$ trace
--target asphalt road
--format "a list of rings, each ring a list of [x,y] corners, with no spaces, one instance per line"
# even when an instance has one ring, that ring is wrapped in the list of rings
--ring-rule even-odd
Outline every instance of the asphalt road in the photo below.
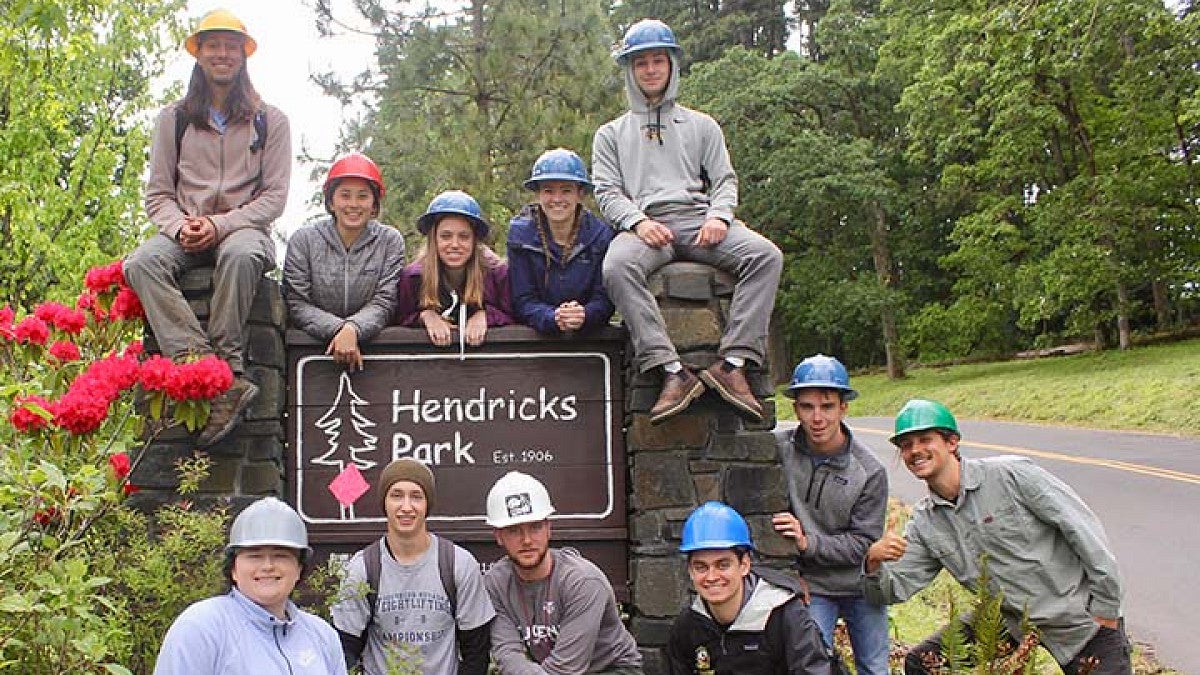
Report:
[[[959,420],[964,454],[977,457],[1005,454],[1028,456],[1072,486],[1100,517],[1117,556],[1126,590],[1125,611],[1127,629],[1134,640],[1153,646],[1159,661],[1184,673],[1200,674],[1200,588],[1194,567],[1200,559],[1200,439],[1147,434],[964,420]],[[849,418],[848,422],[855,434],[873,450],[888,469],[892,494],[910,504],[928,492],[923,484],[911,476],[888,441],[892,427],[892,418]]]

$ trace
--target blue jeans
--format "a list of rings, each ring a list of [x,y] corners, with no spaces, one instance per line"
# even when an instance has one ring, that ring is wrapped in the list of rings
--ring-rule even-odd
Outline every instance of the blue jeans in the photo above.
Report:
[[[863,596],[825,596],[812,594],[808,612],[818,624],[827,646],[832,647],[834,627],[839,616],[845,620],[848,628],[857,675],[888,675],[888,662],[890,647],[887,607],[869,602]]]

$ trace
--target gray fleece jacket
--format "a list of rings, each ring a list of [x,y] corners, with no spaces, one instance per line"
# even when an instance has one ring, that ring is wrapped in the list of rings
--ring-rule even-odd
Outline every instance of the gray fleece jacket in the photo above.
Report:
[[[318,340],[329,341],[348,320],[357,330],[360,344],[376,336],[390,321],[395,310],[398,280],[405,264],[405,241],[398,231],[373,220],[368,223],[365,230],[347,251],[341,240],[332,218],[324,218],[295,232],[289,240],[284,267],[283,289],[292,325]]]
[[[883,534],[888,491],[887,471],[868,449],[843,425],[848,442],[843,451],[818,463],[807,446],[802,427],[775,430],[775,434],[780,460],[786,480],[791,511],[801,521],[808,543],[807,549],[797,554],[797,567],[814,594],[834,596],[855,596],[862,595],[860,569],[868,547]]]
[[[646,218],[668,222],[674,220],[703,220],[714,216],[731,224],[738,201],[738,186],[720,125],[708,115],[685,107],[676,102],[680,79],[678,62],[673,53],[671,79],[660,105],[651,106],[635,82],[631,64],[624,67],[626,93],[630,104],[630,111],[598,128],[593,141],[593,174],[596,198],[604,217],[621,230],[628,230]]]

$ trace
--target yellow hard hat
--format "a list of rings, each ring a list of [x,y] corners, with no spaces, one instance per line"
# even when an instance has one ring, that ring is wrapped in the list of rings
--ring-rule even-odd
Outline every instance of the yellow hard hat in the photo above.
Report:
[[[242,34],[244,38],[244,52],[246,57],[253,55],[257,48],[257,43],[248,33],[244,23],[230,11],[222,9],[216,9],[205,15],[199,22],[195,30],[185,41],[185,49],[194,57],[198,55],[199,47],[199,35],[204,32],[213,31],[228,31]]]

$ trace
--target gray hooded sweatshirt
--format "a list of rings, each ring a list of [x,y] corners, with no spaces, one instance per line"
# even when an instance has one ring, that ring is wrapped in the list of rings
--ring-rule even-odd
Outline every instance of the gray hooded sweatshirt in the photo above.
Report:
[[[671,79],[662,101],[656,106],[651,106],[635,81],[630,62],[624,66],[625,86],[631,110],[597,129],[593,144],[593,173],[596,197],[604,217],[621,230],[628,230],[646,218],[667,222],[718,218],[731,224],[738,201],[738,186],[720,125],[708,115],[685,107],[676,102],[680,77],[678,59],[671,53]]]

